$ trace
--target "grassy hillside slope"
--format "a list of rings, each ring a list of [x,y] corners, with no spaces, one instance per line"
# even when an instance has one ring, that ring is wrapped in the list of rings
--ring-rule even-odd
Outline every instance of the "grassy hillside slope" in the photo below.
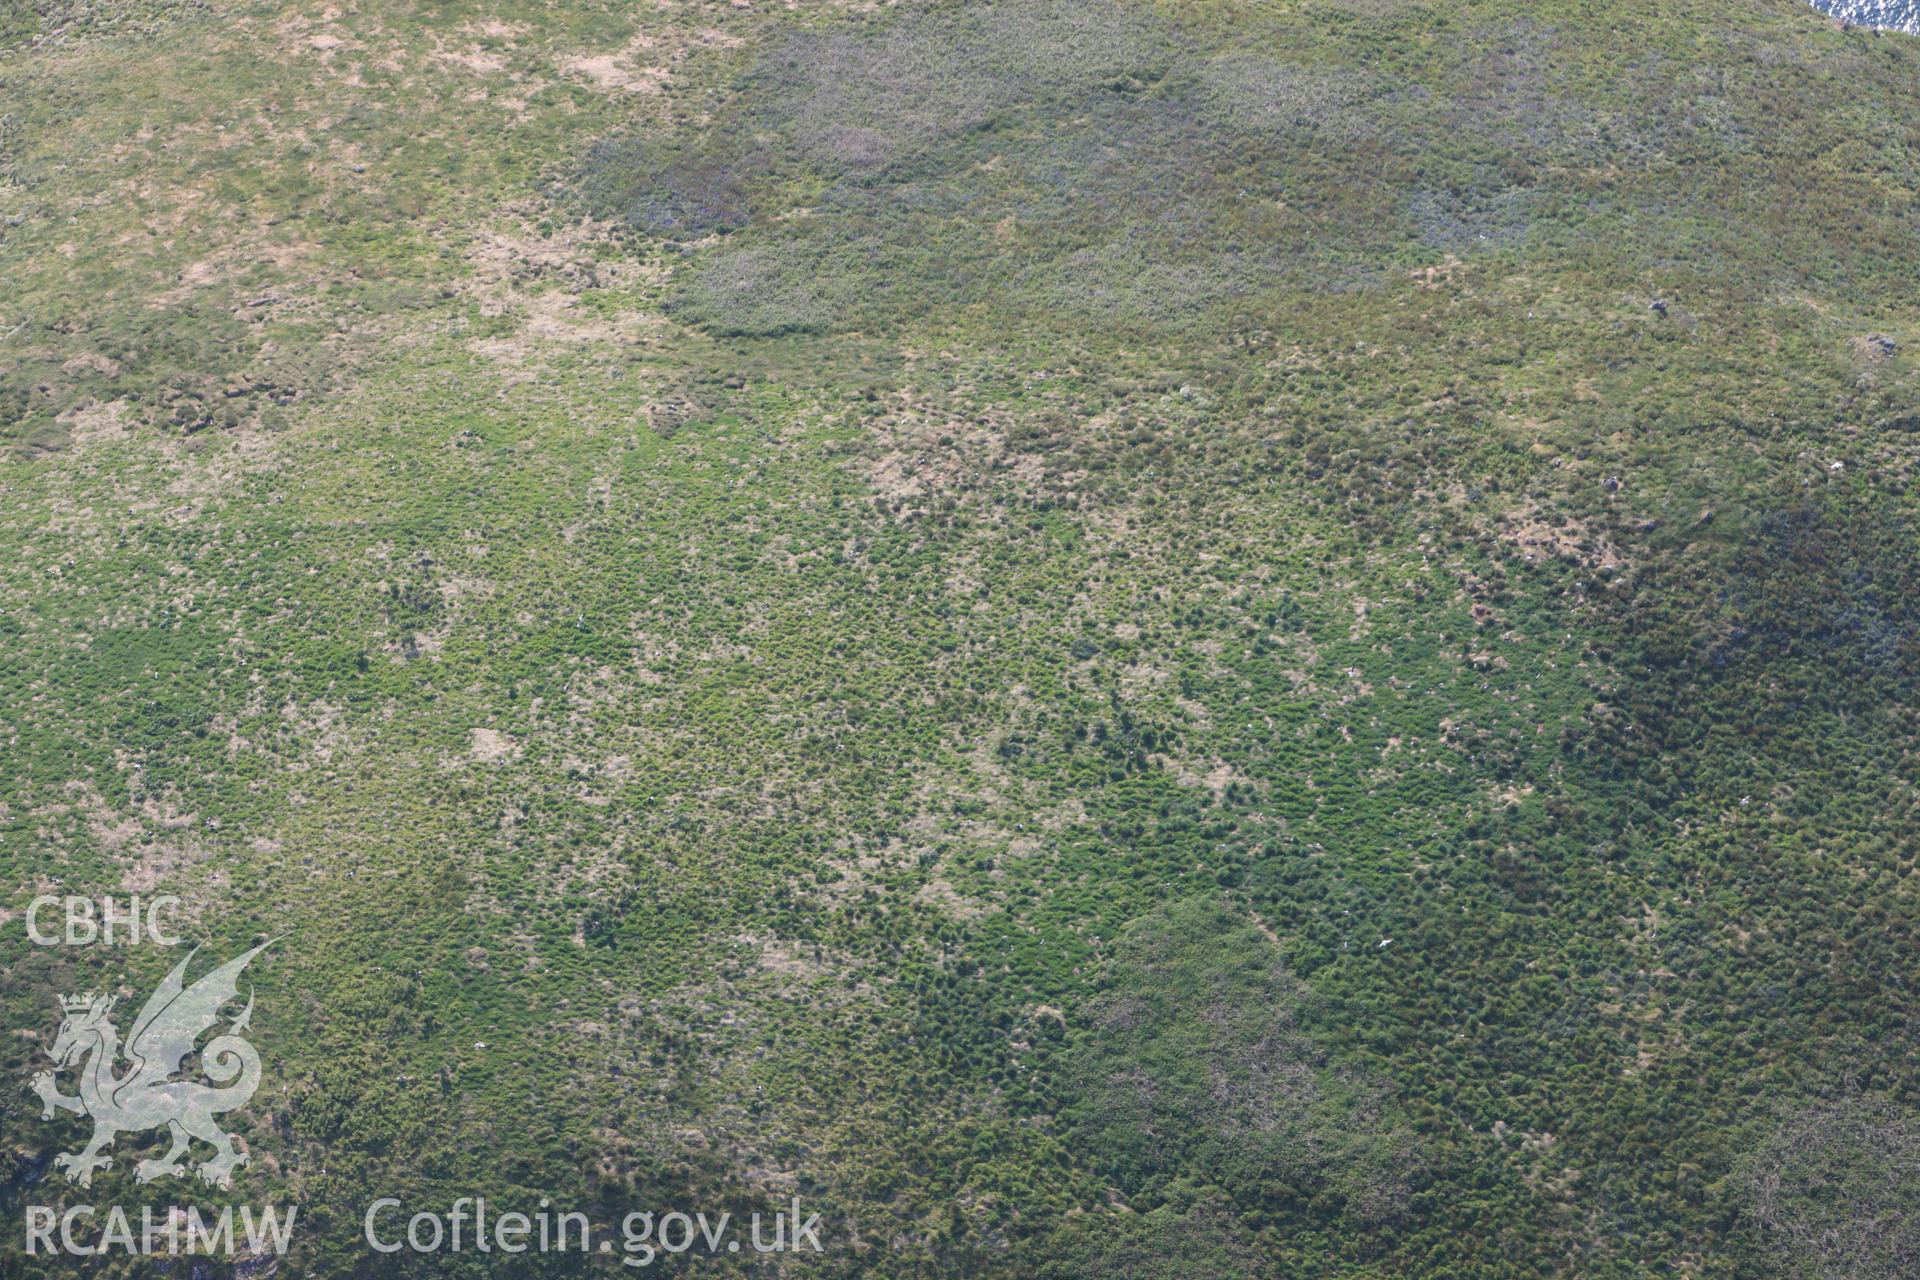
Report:
[[[59,993],[154,984],[176,955],[29,947],[19,913],[36,892],[176,892],[212,954],[284,935],[256,976],[266,1084],[236,1123],[256,1159],[232,1199],[297,1198],[304,1226],[284,1275],[577,1275],[577,1258],[376,1258],[358,1240],[374,1196],[635,1208],[773,1205],[799,1193],[829,1224],[825,1252],[783,1273],[857,1277],[1896,1277],[1920,1259],[1920,945],[1915,496],[1920,43],[1835,26],[1796,0],[780,4],[35,2],[0,19],[0,864],[6,1079],[43,1067]],[[2,1089],[7,1221],[61,1187],[43,1161],[83,1138]],[[86,1197],[167,1205],[121,1161]]]

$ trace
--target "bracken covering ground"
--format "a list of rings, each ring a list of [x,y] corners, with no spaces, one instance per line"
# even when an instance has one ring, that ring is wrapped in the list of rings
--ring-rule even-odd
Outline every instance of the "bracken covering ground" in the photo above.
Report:
[[[175,952],[30,947],[21,916],[36,893],[179,893],[182,931],[220,956],[278,937],[255,971],[265,1084],[233,1122],[255,1158],[227,1201],[302,1206],[289,1275],[572,1275],[580,1258],[373,1255],[359,1238],[370,1200],[580,1205],[608,1225],[633,1208],[766,1208],[799,1194],[828,1224],[818,1258],[659,1260],[657,1270],[862,1277],[1902,1277],[1920,1268],[1920,756],[1919,328],[1920,42],[1836,25],[1798,0],[646,4],[33,0],[0,13],[0,938],[5,1202],[176,1203],[180,1189],[133,1185],[134,1135],[84,1194],[48,1169],[86,1122],[42,1123],[32,1094],[64,992],[153,988]],[[88,1275],[162,1274],[119,1258]]]

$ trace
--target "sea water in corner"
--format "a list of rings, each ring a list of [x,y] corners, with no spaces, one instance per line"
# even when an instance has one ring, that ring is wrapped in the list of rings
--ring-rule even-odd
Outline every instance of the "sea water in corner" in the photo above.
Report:
[[[1861,25],[1920,34],[1920,0],[1810,0],[1815,7],[1835,17]]]

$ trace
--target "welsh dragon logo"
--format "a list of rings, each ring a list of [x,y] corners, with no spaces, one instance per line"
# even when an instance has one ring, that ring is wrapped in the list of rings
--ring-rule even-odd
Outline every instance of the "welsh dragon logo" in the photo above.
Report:
[[[251,988],[243,1011],[199,1051],[200,1069],[215,1085],[178,1077],[199,1036],[219,1021],[221,1007],[237,998],[239,975],[268,942],[186,984],[185,975],[194,953],[177,964],[142,1008],[123,1047],[110,1017],[117,999],[89,994],[61,998],[64,1019],[49,1054],[59,1070],[80,1066],[79,1097],[59,1093],[54,1069],[35,1074],[31,1086],[43,1103],[43,1120],[63,1109],[93,1118],[95,1131],[83,1151],[58,1155],[55,1160],[69,1181],[87,1187],[95,1170],[112,1163],[107,1151],[120,1133],[167,1127],[172,1142],[166,1154],[136,1164],[135,1179],[143,1184],[164,1176],[184,1177],[191,1138],[214,1146],[216,1155],[192,1168],[202,1182],[225,1189],[231,1186],[233,1171],[249,1161],[214,1118],[244,1106],[258,1086],[262,1069],[257,1051],[239,1034],[248,1028],[253,1006]]]

